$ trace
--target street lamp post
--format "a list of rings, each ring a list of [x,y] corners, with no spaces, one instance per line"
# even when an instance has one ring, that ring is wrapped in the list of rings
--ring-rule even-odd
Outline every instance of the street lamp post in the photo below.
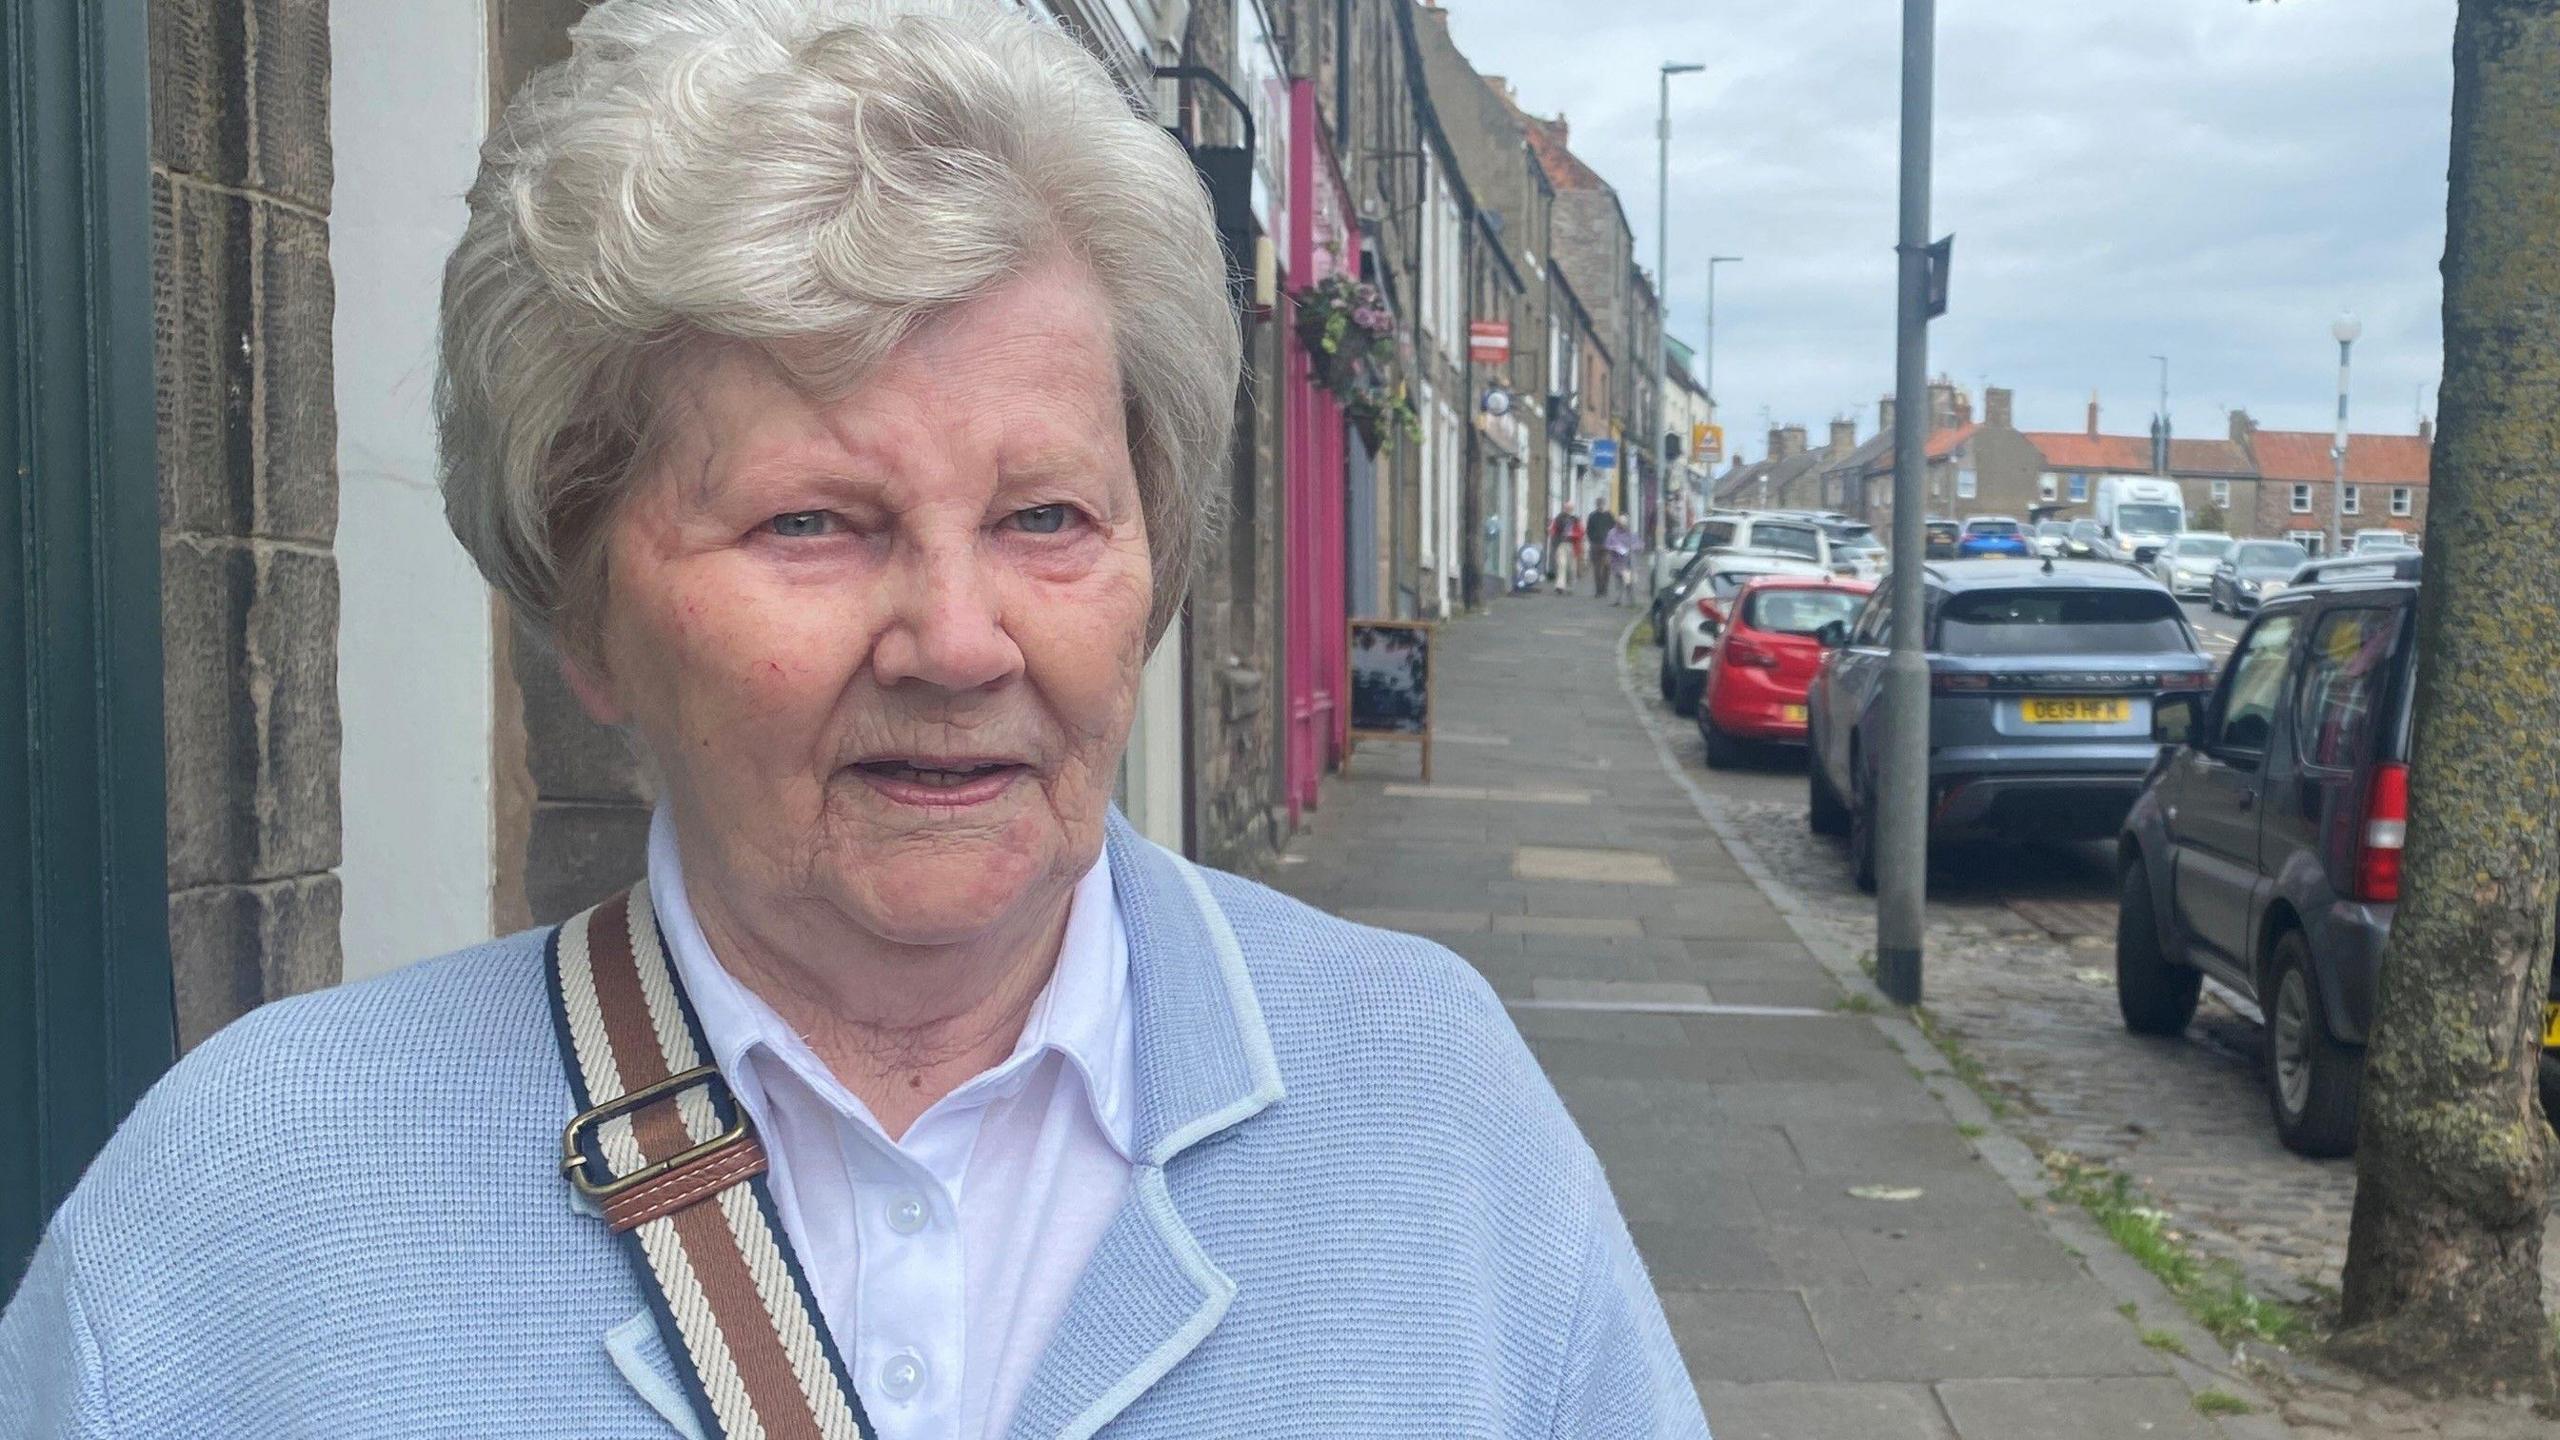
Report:
[[[2339,346],[2339,370],[2337,416],[2333,447],[2333,483],[2331,516],[2324,554],[2333,557],[2342,551],[2344,513],[2343,504],[2348,442],[2348,408],[2351,348],[2361,333],[2361,322],[2351,313],[2342,315],[2333,323],[2332,333]]]
[[[1742,263],[1744,256],[1710,256],[1708,263],[1708,273],[1704,388],[1711,421],[1721,424],[1715,390],[1716,310],[1716,267],[1726,263]]]
[[[1668,143],[1670,132],[1668,108],[1668,81],[1673,75],[1700,72],[1705,66],[1696,63],[1666,62],[1660,66],[1658,123],[1657,226],[1657,319],[1667,314],[1670,294],[1667,267],[1668,202]],[[1667,345],[1661,332],[1653,338],[1654,404],[1650,420],[1656,457],[1655,496],[1647,522],[1647,547],[1658,550],[1664,541],[1663,523],[1670,468],[1670,435],[1664,424],[1663,398],[1667,385]],[[1658,331],[1667,331],[1667,324],[1658,324]]]
[[[1922,1002],[1927,857],[1930,675],[1924,648],[1924,518],[1929,396],[1926,382],[1935,0],[1903,0],[1896,383],[1893,486],[1890,647],[1884,678],[1884,727],[1870,776],[1850,775],[1853,848],[1862,848],[1877,884],[1876,962],[1878,987],[1898,1005]]]

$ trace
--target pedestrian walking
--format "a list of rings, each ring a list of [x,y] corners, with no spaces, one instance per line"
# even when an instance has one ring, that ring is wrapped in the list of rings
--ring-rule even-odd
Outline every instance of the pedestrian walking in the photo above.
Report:
[[[1569,500],[1551,522],[1549,533],[1549,559],[1554,591],[1562,594],[1571,586],[1582,535],[1582,521]]]
[[[1595,596],[1606,599],[1609,581],[1605,547],[1612,532],[1618,528],[1618,519],[1603,505],[1595,505],[1586,526],[1589,560],[1594,579]]]
[[[1633,526],[1619,525],[1610,530],[1606,543],[1608,557],[1605,583],[1612,605],[1623,607],[1634,604],[1632,580],[1636,534]]]
[[[1215,218],[1187,157],[1073,37],[1005,0],[601,0],[492,128],[443,289],[437,393],[444,512],[460,542],[590,715],[634,745],[660,797],[639,882],[564,923],[260,1010],[191,1050],[132,1113],[54,1216],[0,1325],[0,1436],[847,1435],[968,1440],[1008,1434],[1707,1437],[1682,1358],[1600,1164],[1489,985],[1442,946],[1327,916],[1144,839],[1111,806],[1147,656],[1179,613],[1229,436],[1241,356]]]

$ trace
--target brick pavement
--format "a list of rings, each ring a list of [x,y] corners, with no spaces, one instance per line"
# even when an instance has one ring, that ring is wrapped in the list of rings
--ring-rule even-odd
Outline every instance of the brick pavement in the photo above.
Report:
[[[1425,934],[1470,960],[1501,995],[1606,1166],[1721,1440],[1928,1437],[1944,1440],[2164,1439],[2277,1434],[2264,1418],[2225,1425],[2198,1416],[2191,1391],[2213,1376],[2143,1345],[2119,1278],[2102,1285],[2022,1196],[2018,1177],[1994,1170],[1919,1072],[1935,1063],[1902,1020],[1844,1011],[1841,985],[1710,829],[1690,792],[1674,780],[1618,677],[1623,612],[1580,596],[1507,599],[1441,630],[1434,786],[1419,785],[1412,746],[1364,746],[1268,878],[1285,890],[1348,917]],[[2180,1324],[2156,1290],[2143,1325]]]

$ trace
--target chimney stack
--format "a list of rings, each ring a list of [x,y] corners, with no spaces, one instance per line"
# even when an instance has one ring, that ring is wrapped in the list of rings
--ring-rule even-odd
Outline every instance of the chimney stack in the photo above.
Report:
[[[2093,392],[2087,408],[2087,436],[2093,439],[2100,435],[2100,408],[2097,394]]]
[[[1896,414],[1896,401],[1893,395],[1884,395],[1879,402],[1879,432],[1890,437],[1895,428]]]
[[[1835,455],[1845,455],[1856,448],[1856,421],[1852,419],[1834,419],[1830,424],[1830,435],[1829,452]]]
[[[2256,428],[2255,422],[2244,409],[2235,408],[2229,412],[2229,437],[2232,444],[2247,445]]]
[[[1991,428],[2000,429],[2013,428],[2013,392],[2007,388],[1997,387],[1986,387],[1984,398],[1984,423]]]
[[[2434,437],[2435,429],[2433,419],[2426,417],[2421,417],[2418,422],[2417,432],[2418,438],[2431,444]]]

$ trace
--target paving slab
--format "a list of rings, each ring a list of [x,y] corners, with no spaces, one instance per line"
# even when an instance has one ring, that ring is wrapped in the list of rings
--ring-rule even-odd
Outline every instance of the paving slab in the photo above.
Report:
[[[1986,1379],[1945,1381],[1935,1389],[1961,1440],[2161,1440],[2217,1440],[2221,1433],[2200,1417],[2184,1384],[2169,1378],[2123,1379],[2104,1378],[2045,1380]],[[1719,1430],[1717,1440],[1730,1440]]]
[[[1837,1378],[1800,1292],[1795,1290],[1714,1289],[1710,1290],[1666,1290],[1662,1295],[1666,1318],[1694,1379],[1735,1381],[1826,1380]]]
[[[2044,1378],[2167,1375],[2168,1361],[2142,1345],[2133,1326],[2115,1311],[2107,1294],[2085,1278],[2062,1284],[1993,1284],[1884,1292],[1872,1287],[1819,1287],[1803,1294],[1841,1379],[1928,1380],[1955,1378]]]
[[[1930,1388],[1924,1385],[1845,1382],[1768,1381],[1750,1384],[1712,1380],[1700,1386],[1700,1397],[1716,1440],[1958,1440]],[[2063,1440],[2067,1432],[2054,1432],[2040,1440]]]

